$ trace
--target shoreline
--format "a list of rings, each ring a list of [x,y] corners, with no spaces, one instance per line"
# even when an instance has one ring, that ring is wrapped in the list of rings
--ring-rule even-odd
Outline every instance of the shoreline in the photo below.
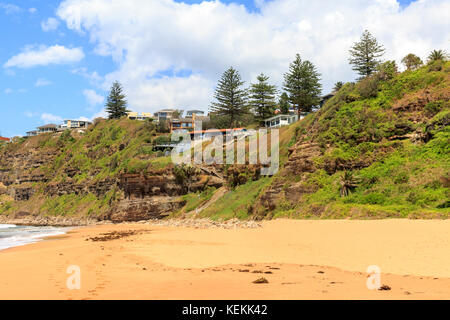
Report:
[[[167,226],[194,226],[207,227],[212,226],[229,228],[238,225],[248,228],[258,227],[264,223],[277,220],[302,221],[393,221],[397,220],[412,221],[450,221],[450,219],[442,219],[434,218],[430,219],[400,218],[396,217],[388,218],[349,219],[348,218],[336,219],[296,219],[284,218],[272,220],[263,220],[261,221],[232,219],[223,221],[217,221],[206,218],[177,218],[169,219],[165,218],[137,221],[114,222],[110,220],[103,220],[75,217],[53,216],[30,215],[26,215],[22,217],[9,217],[4,215],[0,215],[0,224],[13,224],[18,226],[49,227],[85,227],[105,225],[138,224],[160,225]]]
[[[450,299],[450,258],[448,254],[450,247],[449,222],[405,220],[365,221],[307,221],[275,220],[263,223],[259,228],[215,228],[196,226],[170,226],[151,224],[125,224],[76,227],[62,236],[46,237],[43,241],[0,251],[0,273],[4,276],[0,283],[0,299],[239,299]],[[366,267],[371,264],[379,264],[382,270],[382,283],[392,287],[390,291],[371,291],[366,288]],[[68,290],[65,285],[68,275],[65,270],[71,265],[79,265],[82,273],[82,290]],[[268,280],[269,284],[253,284],[261,276]],[[35,260],[43,261],[39,265],[33,264]]]

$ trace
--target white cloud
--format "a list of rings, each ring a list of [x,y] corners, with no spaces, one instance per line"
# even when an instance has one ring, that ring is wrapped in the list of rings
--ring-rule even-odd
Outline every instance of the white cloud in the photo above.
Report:
[[[82,48],[69,48],[59,45],[55,45],[50,47],[42,46],[37,48],[33,47],[28,47],[21,53],[9,59],[4,65],[5,68],[13,67],[28,68],[38,66],[45,66],[53,64],[64,64],[78,62],[84,58],[84,54]]]
[[[353,81],[356,76],[348,64],[348,49],[360,36],[364,29],[369,29],[387,49],[386,59],[399,59],[411,52],[420,55],[423,59],[431,49],[448,49],[450,34],[450,2],[446,0],[419,0],[402,9],[396,0],[347,0],[343,1],[327,0],[316,1],[304,0],[290,0],[256,1],[261,12],[249,13],[243,5],[225,4],[218,1],[205,1],[199,4],[191,5],[171,0],[136,0],[112,2],[108,0],[64,0],[57,11],[58,17],[66,23],[68,28],[78,32],[88,34],[97,54],[111,56],[118,65],[118,69],[104,78],[103,89],[108,89],[112,81],[119,80],[124,85],[131,108],[137,111],[153,111],[162,107],[200,108],[206,109],[212,99],[214,87],[223,71],[231,65],[238,69],[247,83],[254,81],[257,74],[265,72],[278,87],[282,84],[283,76],[296,53],[316,64],[323,77],[324,91],[329,91],[336,81]],[[192,70],[192,74],[186,77],[169,76],[155,77],[166,70]]]
[[[42,113],[40,119],[47,123],[52,123],[56,124],[63,121],[62,117],[58,116],[48,113]]]
[[[7,3],[1,3],[0,1],[0,9],[3,9],[5,13],[9,15],[9,14],[13,14],[18,13],[21,11],[21,8],[16,5]]]
[[[104,80],[96,71],[90,72],[84,67],[80,67],[82,68],[77,68],[72,70],[71,73],[79,75],[89,80],[89,82],[93,85],[100,85],[103,80]]]
[[[104,101],[104,97],[96,93],[97,92],[91,89],[87,89],[83,91],[83,94],[88,102],[90,107],[94,107],[103,103]]]
[[[55,18],[51,17],[46,20],[41,22],[41,27],[44,32],[52,31],[57,29],[59,25],[60,21]]]
[[[4,91],[5,94],[10,94],[14,91],[10,88],[6,88]]]
[[[33,14],[37,12],[37,9],[35,8],[30,8],[28,9],[29,13]]]
[[[47,86],[51,84],[52,84],[52,82],[48,80],[47,80],[44,78],[41,78],[37,79],[35,83],[35,87],[38,87]]]
[[[24,114],[26,117],[31,118],[36,117],[37,115],[36,113],[29,111],[25,111]]]

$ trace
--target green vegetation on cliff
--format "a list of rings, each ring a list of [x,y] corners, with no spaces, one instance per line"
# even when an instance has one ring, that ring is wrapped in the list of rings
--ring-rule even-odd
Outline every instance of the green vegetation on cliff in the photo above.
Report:
[[[311,156],[311,168],[304,170],[301,163],[292,162],[275,177],[273,185],[282,185],[283,192],[267,206],[262,195],[260,205],[255,214],[267,217],[338,218],[352,217],[356,218],[387,217],[448,218],[450,210],[450,128],[450,62],[438,61],[420,69],[392,75],[391,79],[383,79],[379,73],[358,83],[348,83],[319,111],[296,124],[297,142],[295,153],[308,156],[301,148],[315,144],[320,152]],[[298,195],[293,202],[289,196],[291,191],[298,191]]]

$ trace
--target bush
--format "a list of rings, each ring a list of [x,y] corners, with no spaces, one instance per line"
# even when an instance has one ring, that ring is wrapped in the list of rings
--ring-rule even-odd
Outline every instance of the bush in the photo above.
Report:
[[[430,102],[426,105],[424,109],[427,116],[432,117],[439,113],[443,108],[445,103],[444,101],[440,100],[441,101],[436,101]]]
[[[153,140],[153,144],[156,145],[170,143],[171,141],[171,136],[163,135],[158,137]]]
[[[428,71],[431,72],[437,72],[442,71],[444,66],[444,62],[442,60],[438,60],[436,61],[430,62],[428,66]]]
[[[386,197],[384,194],[378,193],[372,193],[362,197],[361,202],[363,204],[381,205],[385,203],[386,199]]]
[[[378,71],[377,75],[380,80],[385,81],[393,79],[396,74],[398,74],[398,69],[395,61],[387,61],[379,65],[377,69]]]
[[[367,77],[360,81],[357,85],[357,91],[362,98],[365,99],[373,98],[377,96],[378,94],[378,89],[379,79],[377,75]]]

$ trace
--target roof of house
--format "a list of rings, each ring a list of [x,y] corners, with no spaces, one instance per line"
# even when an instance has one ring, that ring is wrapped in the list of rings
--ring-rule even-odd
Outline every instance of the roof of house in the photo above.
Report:
[[[204,115],[205,112],[201,110],[188,110],[187,113],[203,113]]]
[[[264,120],[265,121],[271,121],[281,117],[294,117],[297,115],[289,115],[283,114],[279,114],[275,116]]]
[[[77,120],[69,119],[65,119],[64,122],[70,121],[73,122],[80,122],[91,123],[91,121],[85,120]]]
[[[171,113],[178,111],[174,109],[163,109],[156,112],[157,113],[164,112],[168,113],[173,112]]]
[[[10,138],[2,137],[0,135],[0,141],[5,141],[9,142],[10,140]]]

